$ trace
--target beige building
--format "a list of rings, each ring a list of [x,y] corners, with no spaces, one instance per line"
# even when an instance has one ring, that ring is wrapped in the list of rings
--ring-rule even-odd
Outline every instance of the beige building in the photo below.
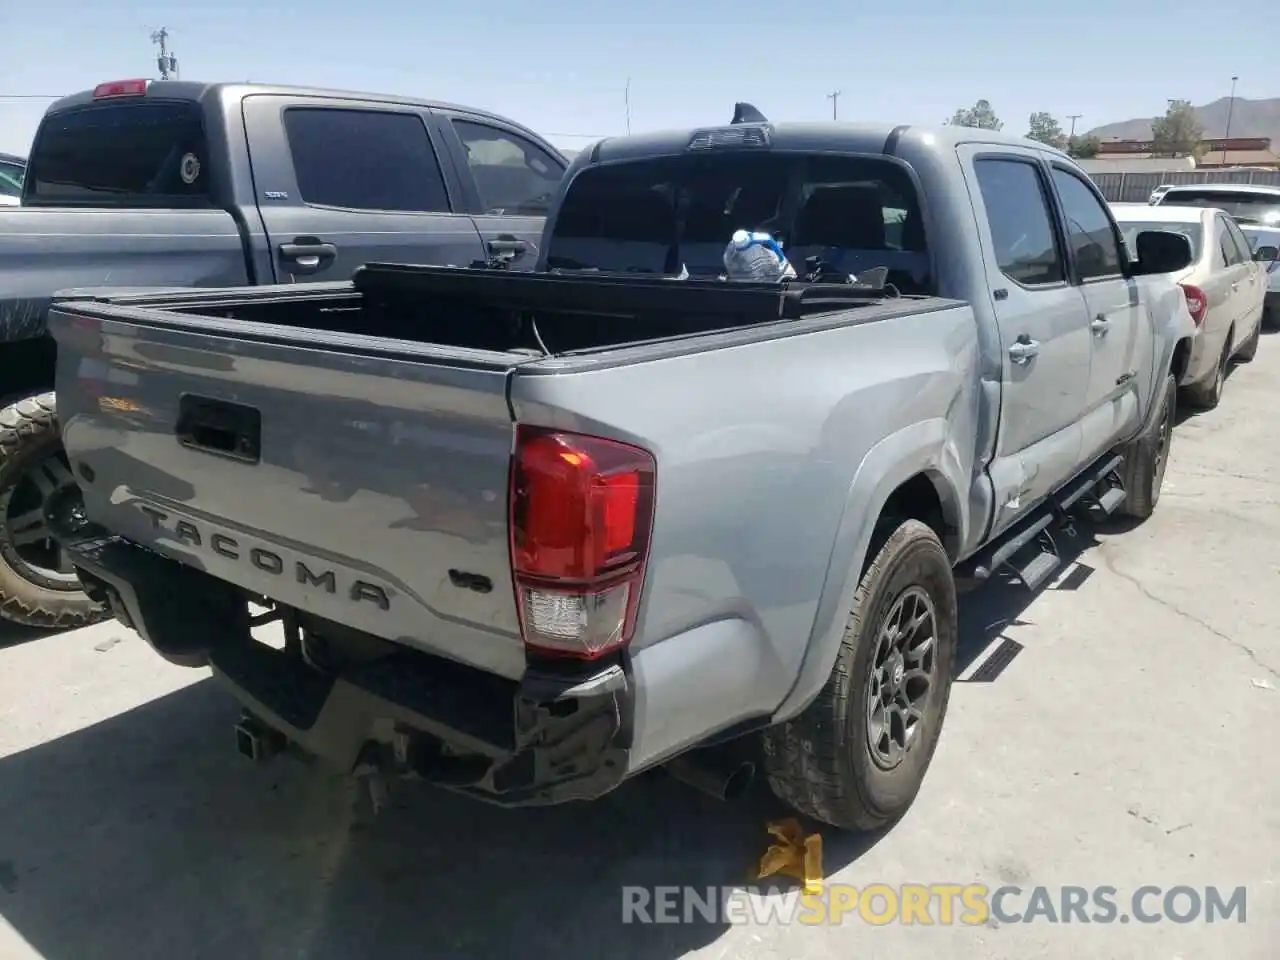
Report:
[[[1201,156],[1198,162],[1193,160],[1191,165],[1199,169],[1228,167],[1257,167],[1280,168],[1280,156],[1276,152],[1276,145],[1266,138],[1213,138],[1201,141]],[[1154,143],[1149,140],[1114,140],[1102,140],[1097,156],[1093,159],[1100,169],[1130,172],[1153,168],[1148,166],[1135,168],[1126,165],[1134,161],[1160,161],[1163,165],[1159,169],[1171,169],[1170,164],[1175,158],[1162,157],[1153,153]],[[1192,158],[1176,158],[1178,168],[1184,161]]]

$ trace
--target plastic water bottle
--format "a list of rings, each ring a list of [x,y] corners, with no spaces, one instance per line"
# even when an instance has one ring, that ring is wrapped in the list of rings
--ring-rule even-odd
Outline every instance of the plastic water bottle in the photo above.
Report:
[[[740,229],[735,232],[725,250],[723,257],[727,278],[731,280],[774,282],[789,278],[795,278],[796,274],[776,240],[768,232],[752,232]]]

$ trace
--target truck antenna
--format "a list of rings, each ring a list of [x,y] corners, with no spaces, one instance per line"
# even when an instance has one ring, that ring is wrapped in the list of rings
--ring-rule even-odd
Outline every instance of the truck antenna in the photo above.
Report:
[[[743,102],[736,103],[732,121],[731,124],[752,123],[768,123],[767,119],[753,104]]]

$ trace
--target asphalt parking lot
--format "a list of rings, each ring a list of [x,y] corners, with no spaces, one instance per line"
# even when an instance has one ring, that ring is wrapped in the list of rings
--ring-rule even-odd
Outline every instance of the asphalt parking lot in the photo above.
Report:
[[[116,623],[36,640],[0,627],[0,956],[8,960],[217,960],[458,957],[775,958],[1007,958],[1274,959],[1280,935],[1280,336],[1265,337],[1256,362],[1233,371],[1222,407],[1180,423],[1161,503],[1149,523],[1124,533],[1081,532],[1079,560],[1038,597],[998,585],[965,598],[966,662],[932,772],[909,816],[881,837],[824,837],[827,881],[856,885],[978,883],[991,887],[1115,886],[1120,902],[1142,885],[1247,888],[1246,922],[1017,923],[870,925],[853,913],[841,924],[622,924],[624,886],[741,885],[766,846],[765,822],[779,811],[764,795],[722,805],[660,776],[645,778],[592,805],[519,812],[498,811],[426,787],[404,793],[372,828],[353,827],[346,790],[288,761],[257,768],[234,754],[231,728],[238,711],[201,673],[168,667]],[[999,674],[983,664],[1001,644],[1016,655]]]

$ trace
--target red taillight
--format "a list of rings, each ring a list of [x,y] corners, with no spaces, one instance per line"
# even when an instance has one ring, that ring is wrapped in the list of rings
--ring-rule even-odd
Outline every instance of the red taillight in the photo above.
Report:
[[[537,653],[594,660],[631,640],[647,556],[653,515],[656,463],[651,453],[630,444],[572,433],[518,426],[510,482],[510,550],[524,645]]]
[[[1184,292],[1190,314],[1196,326],[1200,326],[1203,322],[1207,307],[1207,300],[1203,291],[1195,285],[1183,283],[1181,287]]]
[[[93,91],[93,99],[98,99],[127,96],[141,96],[146,94],[149,81],[145,79],[130,79],[103,83],[96,86]]]

